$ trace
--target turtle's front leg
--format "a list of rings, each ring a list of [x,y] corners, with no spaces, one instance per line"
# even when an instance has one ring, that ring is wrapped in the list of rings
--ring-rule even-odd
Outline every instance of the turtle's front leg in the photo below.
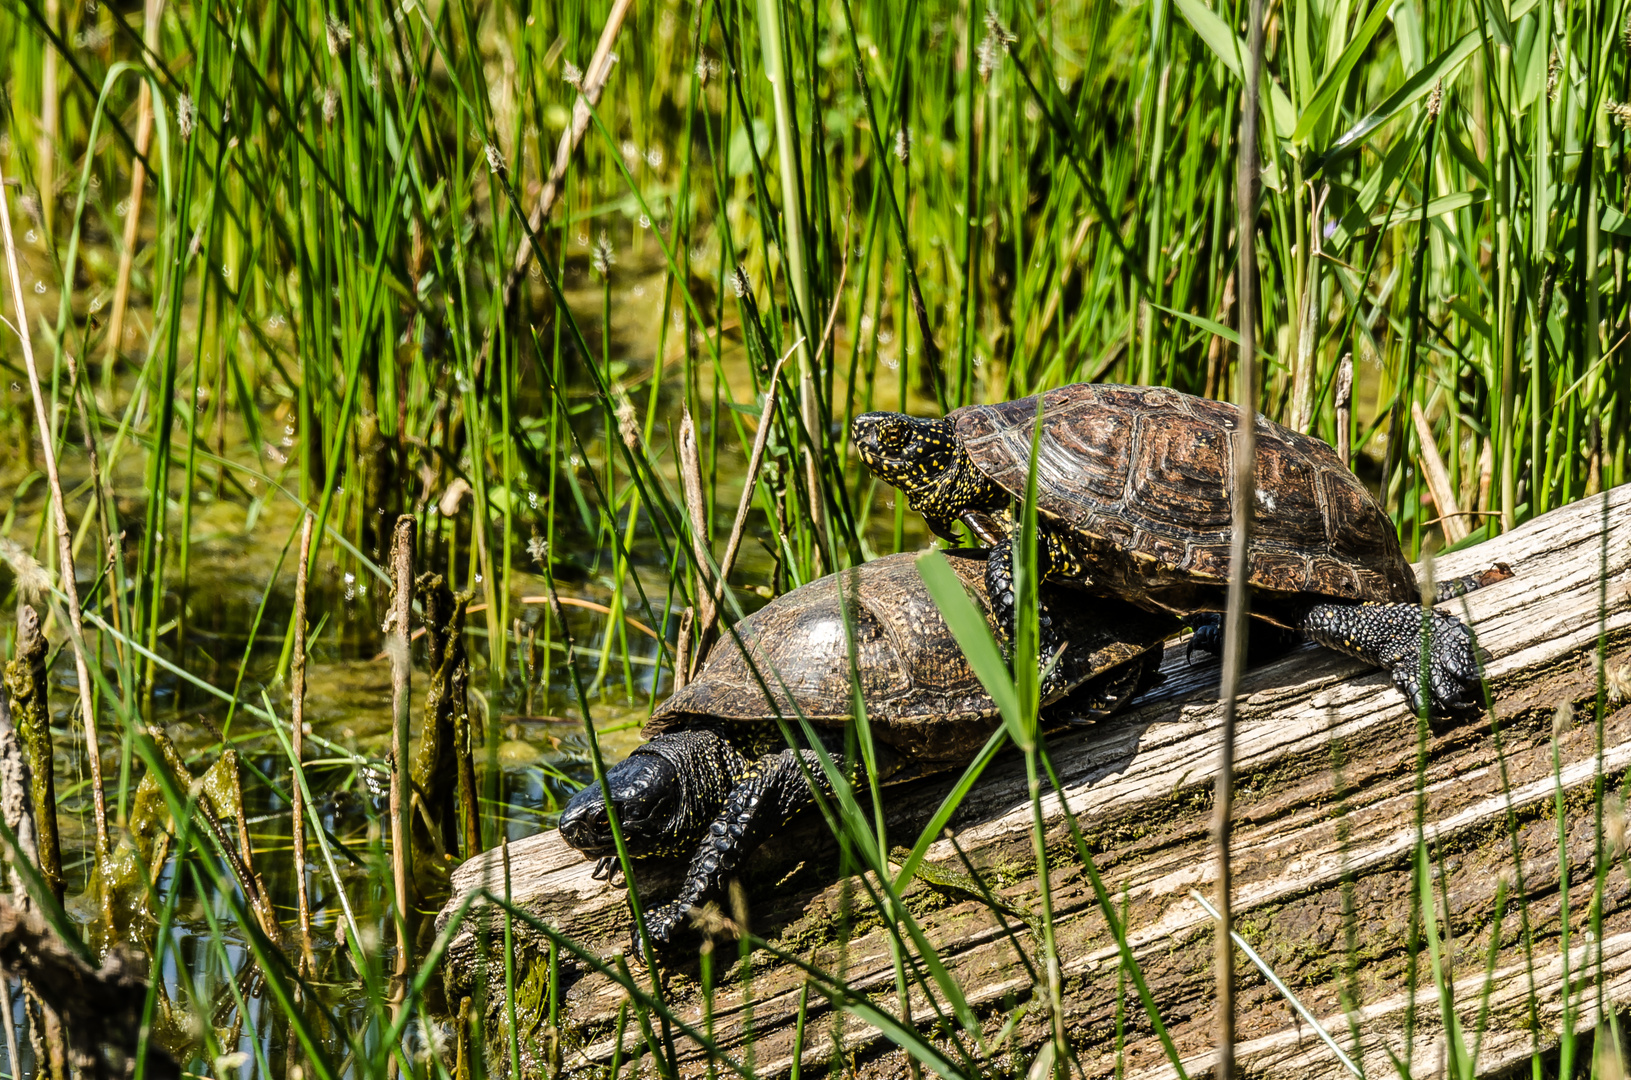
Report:
[[[986,570],[986,580],[989,603],[1005,643],[1011,647],[1015,639],[1017,606],[1014,572],[1013,540],[1011,535],[990,549]],[[1061,536],[1054,530],[1042,526],[1038,534],[1037,555],[1039,584],[1044,586],[1052,581],[1085,579],[1085,574]],[[1059,639],[1044,593],[1039,589],[1038,612],[1038,665],[1045,672],[1040,694],[1041,700],[1046,702],[1058,696],[1065,688],[1059,665],[1048,671],[1048,665],[1066,643]]]
[[[800,754],[823,795],[832,795],[831,786],[814,751],[788,749],[761,757],[731,791],[725,807],[694,854],[678,898],[648,913],[646,931],[658,949],[674,940],[683,929],[692,910],[723,895],[728,880],[735,875],[747,857],[766,840],[815,803],[815,797],[799,763]]]

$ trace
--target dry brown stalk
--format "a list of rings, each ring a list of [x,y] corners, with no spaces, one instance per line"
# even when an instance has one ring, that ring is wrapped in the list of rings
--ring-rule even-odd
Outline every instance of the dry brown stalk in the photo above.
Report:
[[[1337,443],[1336,448],[1338,456],[1346,466],[1351,460],[1351,412],[1353,377],[1353,361],[1351,352],[1345,352],[1339,362],[1335,390],[1335,408]]]
[[[1240,346],[1237,387],[1238,420],[1235,433],[1230,576],[1225,617],[1221,685],[1222,712],[1219,743],[1219,767],[1214,786],[1213,842],[1216,854],[1214,960],[1216,1012],[1214,1077],[1218,1080],[1234,1080],[1236,1027],[1234,984],[1235,952],[1232,940],[1232,870],[1230,852],[1232,829],[1236,709],[1247,650],[1249,603],[1246,575],[1255,499],[1255,420],[1257,413],[1256,336],[1258,313],[1256,283],[1255,237],[1257,216],[1259,79],[1264,47],[1263,0],[1251,0],[1248,24],[1250,54],[1245,78],[1239,136],[1237,173],[1238,303]]]
[[[306,845],[304,813],[303,771],[304,702],[306,687],[306,636],[308,571],[314,515],[308,510],[303,519],[295,595],[293,657],[291,693],[292,756],[295,775],[292,785],[293,854],[298,915],[304,964],[309,971],[312,963],[311,918],[306,870]]]
[[[561,136],[550,172],[521,237],[512,266],[505,278],[499,317],[485,335],[474,369],[478,377],[491,353],[497,324],[507,320],[519,291],[519,286],[534,253],[530,238],[543,227],[560,195],[567,170],[590,125],[592,107],[596,104],[616,62],[612,47],[628,12],[633,7],[633,0],[616,0],[605,22],[593,56],[578,85],[580,96],[574,107],[571,125]]]
[[[1440,525],[1447,540],[1452,543],[1462,540],[1470,533],[1470,529],[1457,502],[1447,469],[1436,447],[1432,431],[1419,402],[1413,401],[1411,406],[1412,416],[1420,444],[1420,456],[1423,475],[1438,511]]]
[[[697,618],[704,641],[714,622],[716,608],[709,582],[711,557],[707,537],[706,512],[702,489],[699,452],[694,423],[686,407],[683,411],[679,437],[679,466],[690,524],[692,556],[695,576],[693,594],[697,599]],[[691,658],[688,679],[706,652],[704,642],[699,642]]]
[[[25,309],[4,177],[0,175],[0,222],[11,280],[15,315],[15,330],[19,338],[30,386],[52,500],[52,521],[58,544],[59,576],[69,615],[80,705],[86,739],[88,775],[93,801],[95,828],[95,851],[98,867],[105,866],[110,853],[93,694],[72,553],[72,540],[51,432],[50,413],[46,406],[32,347],[28,316]]]
[[[411,514],[399,516],[394,531],[390,560],[393,586],[392,601],[384,628],[392,664],[393,732],[390,785],[390,808],[392,827],[392,866],[395,916],[398,939],[395,972],[399,977],[407,975],[411,943],[409,883],[410,824],[404,772],[408,765],[409,749],[408,719],[411,684],[411,657],[408,636],[414,587],[415,521]]]

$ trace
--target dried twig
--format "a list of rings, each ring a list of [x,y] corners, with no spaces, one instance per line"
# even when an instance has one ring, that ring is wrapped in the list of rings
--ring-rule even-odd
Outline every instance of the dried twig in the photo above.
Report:
[[[1234,475],[1232,479],[1232,535],[1220,694],[1223,706],[1219,746],[1219,769],[1215,779],[1213,837],[1217,861],[1215,901],[1218,913],[1214,934],[1214,966],[1216,1007],[1215,1080],[1235,1080],[1235,955],[1232,940],[1232,872],[1230,854],[1233,802],[1234,736],[1238,691],[1247,651],[1249,610],[1246,576],[1255,499],[1256,343],[1257,304],[1255,246],[1258,169],[1257,149],[1259,81],[1264,47],[1263,0],[1251,0],[1248,24],[1250,53],[1245,79],[1239,136],[1237,177],[1238,303],[1240,345],[1237,388],[1238,415],[1234,441]]]
[[[1446,539],[1453,544],[1470,535],[1470,529],[1457,502],[1447,469],[1437,449],[1431,428],[1418,401],[1413,401],[1411,407],[1413,420],[1420,444],[1420,457],[1423,475],[1438,511],[1438,520]]]
[[[93,801],[97,866],[104,866],[110,853],[93,693],[84,639],[82,619],[72,553],[72,540],[51,432],[50,413],[46,407],[32,347],[28,316],[25,310],[4,178],[0,175],[0,222],[11,280],[16,319],[14,329],[19,338],[30,386],[52,499],[52,523],[57,536],[59,552],[59,575],[68,610],[79,697],[86,741],[88,775]]]
[[[1345,352],[1339,362],[1334,396],[1337,442],[1336,448],[1338,456],[1345,466],[1350,464],[1352,435],[1351,414],[1353,375],[1353,360],[1351,352]]]
[[[410,822],[404,772],[409,762],[409,702],[411,686],[411,658],[408,633],[414,587],[415,521],[411,514],[400,515],[395,526],[391,556],[393,588],[392,601],[384,628],[392,664],[393,732],[390,783],[390,808],[392,827],[392,865],[395,915],[398,937],[395,971],[398,976],[406,976],[411,945],[409,885]]]
[[[803,338],[799,338],[776,363],[767,382],[766,398],[744,477],[744,483],[736,514],[712,593],[712,609],[717,616],[729,578],[739,552],[766,448],[776,405],[780,373]],[[717,632],[717,620],[711,620],[703,626],[697,651],[697,662],[705,659],[713,637]],[[818,364],[834,327],[838,306],[836,298],[813,363]],[[847,258],[838,284],[840,293],[847,268]]]
[[[303,961],[309,971],[312,963],[311,917],[306,869],[306,849],[302,763],[303,758],[304,702],[306,687],[306,638],[308,570],[314,515],[308,510],[303,519],[295,595],[293,654],[291,685],[292,763],[296,773],[292,786],[293,861]]]
[[[490,354],[498,327],[508,319],[519,291],[519,286],[534,253],[530,238],[542,228],[560,195],[567,170],[590,125],[592,107],[596,104],[616,62],[612,47],[628,12],[633,7],[633,0],[617,0],[608,15],[591,61],[577,85],[581,96],[574,106],[571,126],[561,136],[549,175],[528,220],[528,226],[522,233],[512,265],[505,278],[499,314],[487,331],[473,369],[478,379]]]
[[[731,533],[728,539],[713,597],[715,609],[722,599],[728,578],[738,554],[758,477],[762,465],[777,401],[777,390],[781,372],[791,354],[791,350],[774,365],[767,384],[766,399],[762,410],[754,443],[746,469],[743,487]]]
[[[697,617],[705,637],[713,624],[716,609],[712,591],[709,586],[710,556],[706,530],[706,514],[701,483],[699,454],[694,424],[688,409],[683,409],[679,438],[679,466],[691,528],[691,544],[695,577],[694,595],[697,599]],[[688,680],[706,649],[700,642],[690,660],[690,668],[687,672]]]

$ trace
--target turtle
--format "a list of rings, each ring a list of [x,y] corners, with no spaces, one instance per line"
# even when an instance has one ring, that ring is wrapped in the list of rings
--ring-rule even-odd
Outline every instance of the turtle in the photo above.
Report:
[[[1233,449],[1238,407],[1161,387],[1076,383],[1010,402],[963,407],[936,419],[891,412],[865,412],[852,420],[851,438],[861,460],[878,478],[900,490],[936,534],[952,540],[957,519],[990,548],[986,581],[1000,625],[1011,635],[1013,624],[1014,506],[1027,487],[1034,426],[1041,421],[1036,474],[1039,577],[1045,586],[1072,585],[1187,618],[1224,609],[1231,563]],[[1465,624],[1445,612],[1431,611],[1426,628],[1429,644],[1426,685],[1422,680],[1423,616],[1417,582],[1386,512],[1328,444],[1256,415],[1255,502],[1247,571],[1253,617],[1388,670],[1413,709],[1449,713],[1475,705],[1479,674],[1473,639]],[[1056,635],[1043,617],[1044,656]]]
[[[833,790],[814,750],[788,745],[778,715],[795,727],[802,714],[835,760],[846,761],[845,731],[853,722],[857,689],[867,712],[878,779],[890,783],[955,767],[972,760],[1002,722],[997,706],[978,679],[928,591],[913,552],[887,556],[805,584],[743,619],[714,649],[698,676],[654,710],[642,733],[649,738],[604,775],[630,857],[691,856],[680,894],[647,914],[647,933],[660,948],[674,940],[693,910],[719,895],[750,853]],[[1181,629],[1179,619],[1113,600],[1065,613],[1056,623],[1064,647],[1044,715],[1081,721],[1109,715],[1158,678],[1162,641]],[[601,785],[592,782],[570,799],[558,823],[563,839],[597,862],[595,877],[610,877],[618,865]],[[985,590],[987,551],[950,550],[948,562],[991,620]]]

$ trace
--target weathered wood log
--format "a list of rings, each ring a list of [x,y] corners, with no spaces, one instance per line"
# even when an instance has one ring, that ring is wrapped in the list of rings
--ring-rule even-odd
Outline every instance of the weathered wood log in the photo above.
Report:
[[[1476,1068],[1485,1074],[1556,1043],[1568,1001],[1576,1030],[1590,1029],[1602,1009],[1631,1005],[1631,883],[1626,879],[1624,806],[1616,795],[1631,775],[1631,485],[1544,516],[1492,541],[1439,559],[1441,579],[1508,562],[1516,576],[1446,604],[1477,629],[1494,706],[1473,718],[1423,731],[1386,674],[1312,645],[1246,675],[1236,743],[1235,915],[1237,928],[1356,1061],[1391,1074],[1390,1051],[1423,1075],[1439,1067],[1441,1010],[1420,918],[1418,839],[1429,852],[1434,920],[1462,1028],[1483,1033]],[[1209,1068],[1212,924],[1190,890],[1206,891],[1214,869],[1207,828],[1219,714],[1216,664],[1187,662],[1182,644],[1168,648],[1164,682],[1123,715],[1049,740],[1068,801],[1126,923],[1130,945],[1190,1075]],[[750,865],[746,883],[753,930],[823,969],[845,971],[845,982],[889,1008],[898,1002],[888,937],[861,888],[839,879],[817,822]],[[1119,1057],[1129,1073],[1172,1074],[1131,987],[1118,989],[1119,953],[1070,841],[1057,793],[1043,798],[1050,880],[1064,987],[1065,1026],[1088,1073],[1111,1074]],[[905,898],[991,1036],[1018,1015],[995,1064],[1021,1068],[1051,1032],[1047,1009],[1016,949],[1039,967],[1040,945],[1010,916],[1006,930],[988,905],[918,879]],[[590,878],[590,864],[549,832],[470,861],[458,870],[444,920],[476,889],[507,892],[514,901],[603,957],[627,947],[630,922],[624,894]],[[956,843],[1004,903],[1031,910],[1038,892],[1023,761],[1011,755],[992,763],[952,823]],[[1238,1064],[1249,1073],[1299,1078],[1349,1074],[1267,980],[1241,961]],[[789,1070],[804,974],[761,955],[753,962],[751,1016],[755,1071],[770,1076]],[[567,1067],[610,1061],[622,991],[606,976],[565,971],[562,1022]],[[801,1051],[805,1068],[822,1068],[838,1054],[884,1076],[904,1070],[903,1052],[812,992]],[[459,994],[485,979],[496,1020],[505,985],[496,925],[473,917],[451,944],[447,979]],[[889,789],[890,837],[909,844],[943,797],[950,780],[932,779]],[[711,1022],[721,1050],[739,1056],[747,1019],[738,984],[721,977]],[[514,924],[521,1005],[542,1000],[541,936]],[[701,1024],[695,980],[669,977],[668,998],[684,1020]],[[948,838],[930,847],[928,863],[961,873],[964,864]],[[643,896],[667,897],[661,867],[638,880]],[[914,984],[909,1008],[921,1025],[935,1007]],[[703,1069],[699,1047],[679,1040],[685,1069]],[[540,1044],[542,1017],[522,1021]],[[624,1058],[640,1043],[631,1023]]]

